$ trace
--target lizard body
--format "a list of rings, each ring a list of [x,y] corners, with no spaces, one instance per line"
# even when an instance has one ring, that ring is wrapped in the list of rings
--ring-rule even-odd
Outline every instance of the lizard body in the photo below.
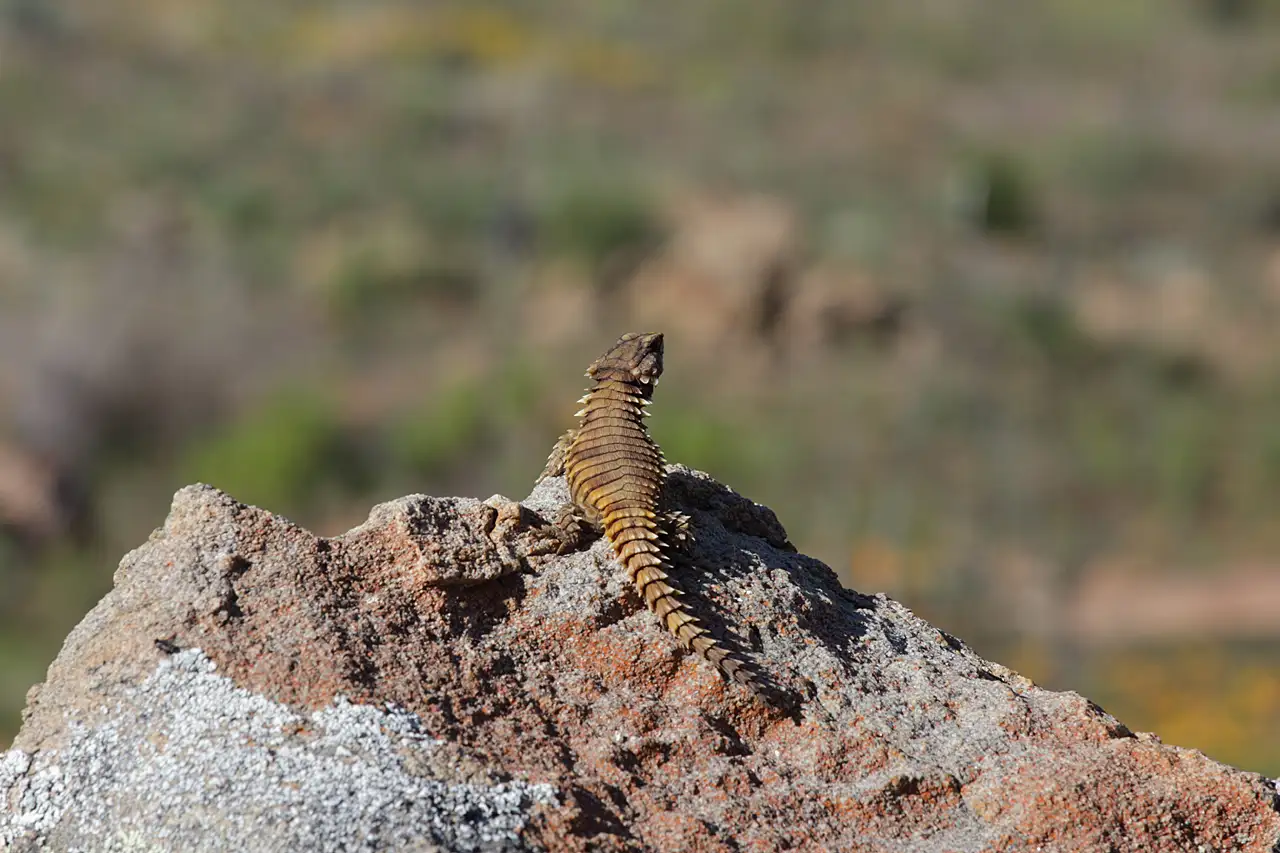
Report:
[[[721,646],[681,600],[682,592],[674,585],[668,553],[674,534],[659,511],[665,473],[663,453],[649,435],[643,420],[663,367],[663,338],[662,334],[625,334],[612,348],[590,365],[586,375],[596,382],[583,398],[578,428],[569,430],[557,443],[539,480],[565,473],[572,499],[574,514],[593,527],[601,528],[642,599],[681,643],[714,664],[728,679],[760,692],[760,684],[743,661]]]

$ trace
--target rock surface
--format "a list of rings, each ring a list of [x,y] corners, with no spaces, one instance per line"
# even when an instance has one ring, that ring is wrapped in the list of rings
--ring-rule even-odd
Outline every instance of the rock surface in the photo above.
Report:
[[[565,497],[563,480],[547,480],[524,503],[413,496],[376,507],[367,523],[332,540],[319,538],[285,520],[199,485],[179,491],[165,526],[123,560],[111,591],[70,635],[45,684],[33,689],[15,748],[0,756],[0,848],[16,850],[730,850],[975,851],[987,850],[1280,851],[1280,800],[1273,782],[1131,731],[1078,694],[1050,692],[979,656],[891,600],[846,591],[827,567],[792,551],[773,513],[678,465],[668,471],[671,502],[692,516],[694,539],[678,577],[711,627],[773,674],[792,701],[763,704],[681,649],[640,604],[602,542],[560,557],[548,520]]]

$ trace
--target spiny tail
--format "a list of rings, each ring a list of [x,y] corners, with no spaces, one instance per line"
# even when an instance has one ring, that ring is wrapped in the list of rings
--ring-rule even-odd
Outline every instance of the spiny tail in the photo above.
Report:
[[[731,680],[748,687],[758,694],[765,692],[763,686],[746,663],[721,645],[679,599],[684,593],[673,585],[668,572],[656,523],[650,514],[618,518],[606,531],[638,592],[646,604],[681,643],[713,664]]]

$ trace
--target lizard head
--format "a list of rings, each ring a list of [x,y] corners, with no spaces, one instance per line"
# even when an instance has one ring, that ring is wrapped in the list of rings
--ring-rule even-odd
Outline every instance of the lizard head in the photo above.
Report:
[[[656,385],[663,369],[663,333],[629,333],[622,336],[607,352],[592,363],[586,375],[597,380],[609,375],[615,378],[637,381],[650,390]]]

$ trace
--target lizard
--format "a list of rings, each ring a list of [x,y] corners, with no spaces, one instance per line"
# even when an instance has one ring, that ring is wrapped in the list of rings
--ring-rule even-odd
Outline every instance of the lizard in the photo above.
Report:
[[[717,667],[728,679],[762,695],[766,689],[749,664],[720,644],[689,609],[674,582],[669,554],[688,519],[661,512],[665,455],[650,436],[643,420],[663,370],[664,341],[662,333],[628,333],[589,366],[586,375],[596,383],[580,400],[579,424],[559,438],[538,481],[564,473],[573,501],[563,509],[558,524],[568,529],[581,526],[603,532],[643,601],[685,648],[694,651]]]

